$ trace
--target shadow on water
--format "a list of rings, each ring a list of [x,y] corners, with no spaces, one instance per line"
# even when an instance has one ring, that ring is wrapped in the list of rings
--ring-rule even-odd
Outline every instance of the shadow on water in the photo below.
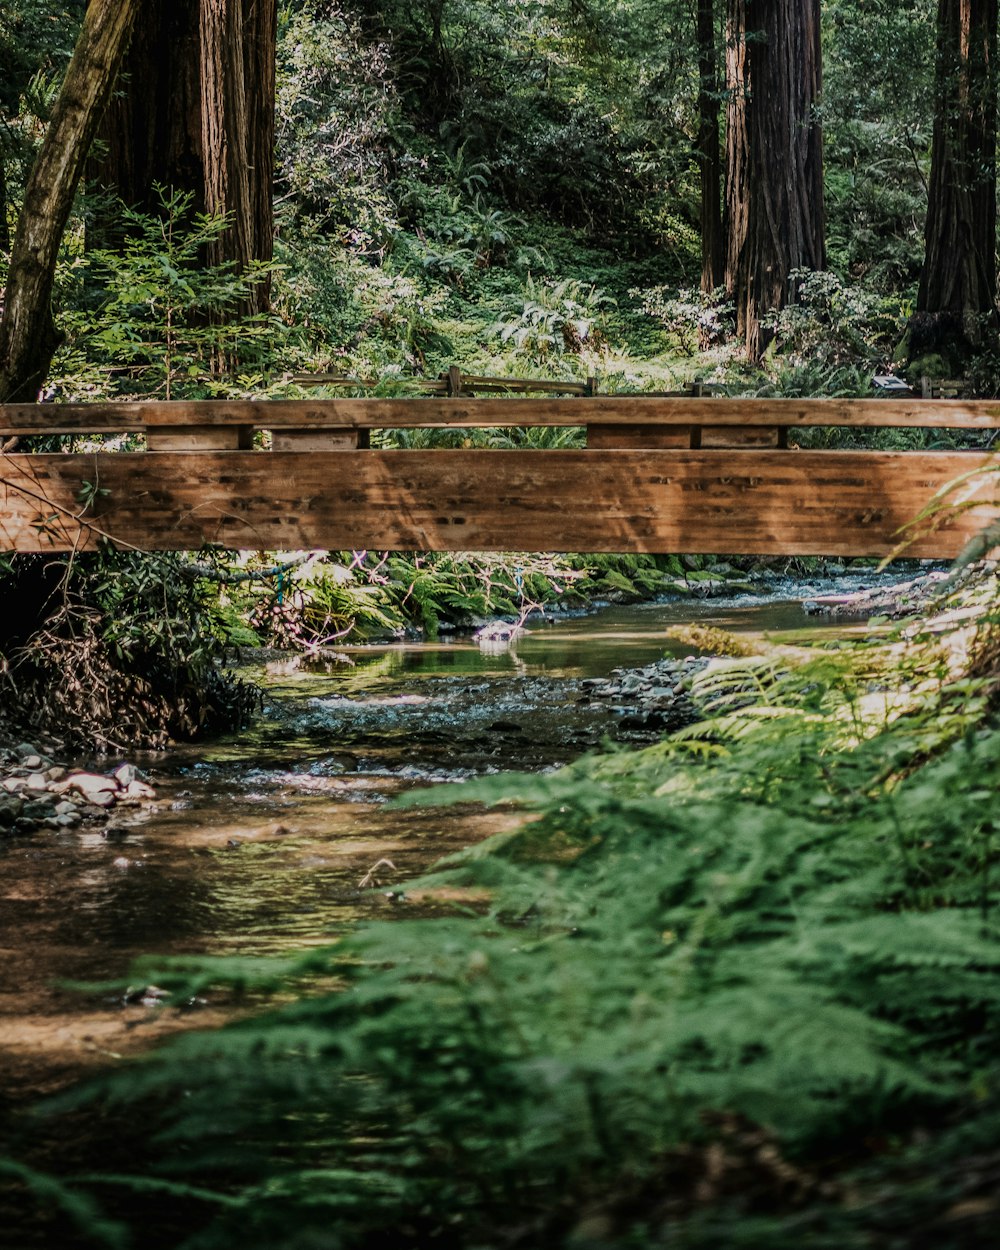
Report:
[[[811,626],[798,604],[748,600],[612,607],[595,616],[534,623],[512,646],[480,645],[472,638],[351,648],[322,672],[280,665],[251,673],[266,686],[265,712],[250,731],[212,744],[177,748],[146,763],[159,797],[146,811],[117,814],[106,828],[7,840],[0,848],[0,1047],[9,1077],[0,1101],[31,1096],[176,1026],[175,1013],[123,1001],[119,993],[81,995],[60,988],[59,981],[121,978],[139,954],[267,954],[329,940],[358,919],[391,911],[387,894],[441,856],[507,826],[510,814],[468,809],[393,811],[385,801],[406,787],[453,781],[490,771],[553,768],[621,733],[621,710],[581,698],[580,681],[688,650],[664,638],[669,625],[695,621],[745,633],[809,629],[817,641],[846,627]]]

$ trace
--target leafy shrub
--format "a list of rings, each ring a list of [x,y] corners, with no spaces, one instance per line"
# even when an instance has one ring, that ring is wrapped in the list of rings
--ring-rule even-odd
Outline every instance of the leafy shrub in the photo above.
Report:
[[[389,190],[391,157],[395,146],[393,135],[399,124],[399,102],[389,62],[390,49],[383,39],[367,37],[358,18],[344,6],[324,0],[307,0],[303,3],[280,7],[277,52],[276,145],[279,212],[285,225],[295,235],[320,231],[332,239],[355,245],[365,239],[382,239],[396,228],[396,210]]]
[[[683,354],[693,356],[699,351],[725,343],[735,333],[735,308],[722,287],[708,294],[693,288],[680,289],[674,293],[667,287],[656,287],[643,290],[634,290],[632,294],[640,298],[643,311],[650,316],[656,318],[674,339]]]
[[[834,273],[794,269],[790,277],[792,298],[781,311],[767,319],[775,332],[778,350],[796,364],[806,363],[829,366],[887,363],[901,335],[908,309],[898,298],[887,298],[867,289],[846,284]]]
[[[510,302],[512,315],[494,324],[489,331],[533,360],[544,361],[550,357],[579,353],[585,346],[596,349],[604,342],[602,323],[605,313],[615,302],[592,286],[588,287],[577,279],[567,278],[558,281],[542,280],[537,282],[529,275],[526,280],[522,298]]]
[[[573,1245],[588,1212],[602,1213],[602,1245],[677,1244],[658,1221],[684,1221],[696,1206],[692,1176],[734,1245],[741,1213],[727,1214],[718,1163],[750,1142],[762,1168],[756,1212],[794,1206],[814,1175],[847,1169],[913,1126],[933,1126],[949,1115],[996,1116],[996,978],[1000,968],[993,811],[984,797],[1000,784],[1000,733],[982,724],[983,687],[940,688],[921,698],[871,686],[878,667],[864,650],[852,666],[828,658],[784,677],[771,661],[733,660],[694,684],[718,715],[642,753],[587,759],[558,775],[489,779],[455,789],[455,801],[518,801],[537,817],[443,864],[435,883],[489,892],[488,914],[376,924],[333,947],[275,964],[190,960],[145,962],[134,974],[187,996],[217,982],[263,990],[311,976],[339,978],[339,989],[306,995],[218,1032],[187,1036],[100,1084],[102,1097],[156,1110],[163,1122],[164,1185],[175,1194],[222,1190],[216,1216],[192,1246],[252,1246],[369,1245],[390,1234],[397,1245]],[[937,660],[930,654],[900,679],[933,679]]]
[[[159,187],[161,213],[154,215],[121,208],[126,231],[121,251],[95,250],[76,266],[93,293],[72,318],[71,339],[83,339],[83,350],[100,368],[115,372],[114,389],[118,395],[138,394],[166,399],[195,398],[227,392],[233,378],[240,388],[239,372],[270,365],[280,327],[273,319],[245,312],[255,288],[273,275],[274,265],[255,262],[241,271],[233,261],[206,267],[203,251],[227,229],[225,217],[192,212],[193,195]]]
[[[64,561],[18,556],[4,577],[5,591],[17,605],[0,632],[0,682],[9,719],[29,731],[39,729],[75,747],[104,751],[132,750],[139,746],[162,747],[171,739],[184,739],[243,725],[257,704],[257,694],[248,684],[227,677],[218,667],[227,641],[226,619],[219,612],[216,587],[180,554],[148,555],[117,552],[108,548]]]

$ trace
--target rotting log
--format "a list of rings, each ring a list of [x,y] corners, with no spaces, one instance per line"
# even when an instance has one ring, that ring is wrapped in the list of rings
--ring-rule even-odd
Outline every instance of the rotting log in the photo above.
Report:
[[[44,553],[92,547],[102,538],[143,550],[196,549],[208,543],[231,549],[519,550],[660,553],[668,552],[880,556],[893,550],[906,526],[942,486],[972,471],[983,472],[962,488],[968,509],[945,516],[937,529],[914,542],[907,555],[954,557],[970,537],[996,518],[995,496],[1000,457],[964,452],[776,451],[646,450],[611,451],[377,451],[18,454],[0,458],[0,549]]]

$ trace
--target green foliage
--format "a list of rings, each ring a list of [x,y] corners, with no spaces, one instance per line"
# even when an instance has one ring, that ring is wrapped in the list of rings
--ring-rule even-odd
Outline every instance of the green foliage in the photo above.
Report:
[[[823,121],[827,184],[828,243],[831,266],[855,280],[868,280],[874,292],[909,292],[915,284],[923,257],[922,225],[926,201],[932,115],[936,6],[928,0],[913,0],[893,5],[844,0],[828,0],[823,7],[825,48]]]
[[[553,356],[579,353],[585,348],[599,347],[603,338],[602,324],[606,310],[615,302],[592,286],[588,288],[576,279],[566,278],[556,282],[545,280],[537,281],[529,274],[525,280],[523,295],[510,301],[511,315],[490,328],[490,333],[498,335],[502,343],[510,343],[519,352],[540,364]]]
[[[997,975],[1000,970],[995,814],[988,798],[1000,784],[1000,733],[982,722],[983,686],[938,685],[933,653],[872,699],[879,655],[864,650],[783,675],[772,661],[729,660],[696,684],[718,712],[701,733],[680,734],[644,752],[585,759],[559,774],[487,779],[454,788],[454,801],[517,801],[537,818],[449,860],[428,884],[489,892],[488,911],[374,925],[330,948],[259,969],[191,959],[156,966],[155,981],[183,997],[211,982],[274,989],[276,978],[338,977],[335,992],[316,990],[216,1033],[188,1035],[100,1084],[102,1098],[158,1109],[165,1174],[184,1186],[221,1186],[229,1203],[191,1246],[252,1246],[367,1245],[391,1232],[396,1244],[501,1245],[529,1220],[538,1244],[570,1245],[582,1204],[631,1213],[603,1243],[632,1246],[627,1230],[663,1203],[665,1178],[675,1221],[690,1212],[690,1176],[751,1127],[776,1160],[765,1201],[778,1210],[791,1173],[859,1165],[880,1140],[956,1113],[996,1116]],[[439,790],[411,800],[441,802]]]
[[[228,640],[227,621],[214,589],[183,556],[124,553],[107,549],[62,561],[16,556],[4,576],[4,592],[16,606],[8,615],[0,640],[0,680],[9,717],[26,730],[41,729],[73,745],[99,751],[120,751],[142,745],[160,748],[169,741],[241,725],[257,705],[256,692],[242,682],[227,677],[217,666]]]
[[[255,556],[244,569],[242,576],[261,568],[261,577],[244,582],[241,589],[231,588],[228,595],[240,619],[248,619],[254,635],[244,640],[229,637],[237,645],[256,645],[261,643],[294,650],[316,649],[348,636],[355,641],[396,633],[404,622],[385,591],[384,559],[369,559],[361,553],[348,558],[347,553],[315,554],[288,571],[269,576],[261,556]]]
[[[655,287],[645,290],[636,290],[632,294],[640,298],[642,310],[661,323],[665,331],[672,336],[681,352],[689,357],[708,347],[720,345],[735,333],[735,307],[722,288],[707,294],[695,289],[687,288],[674,291],[664,287]]]
[[[45,122],[48,116],[61,73],[70,56],[84,8],[79,3],[54,5],[37,0],[6,0],[0,8],[0,63],[5,68],[0,83],[0,184],[2,190],[0,232],[0,251],[4,250],[6,233],[12,232],[16,207]]]
[[[394,211],[388,187],[390,151],[398,121],[397,102],[385,42],[367,38],[357,16],[344,7],[317,0],[279,6],[277,74],[276,135],[278,212],[287,230],[322,234],[366,248],[394,228]]]
[[[224,363],[231,374],[260,368],[272,353],[278,328],[274,321],[244,312],[255,288],[273,275],[274,265],[255,262],[241,271],[233,262],[205,265],[205,253],[226,229],[225,218],[192,212],[193,195],[159,187],[161,214],[149,215],[122,208],[125,236],[121,250],[91,252],[81,270],[96,293],[96,307],[88,308],[76,319],[76,333],[85,339],[85,350],[104,367],[108,365],[118,373],[117,390],[169,399],[198,398],[224,392],[231,383],[212,378]]]
[[[887,364],[913,307],[895,298],[887,298],[873,291],[846,284],[832,272],[794,270],[790,276],[793,295],[786,307],[768,320],[776,335],[778,350],[795,365],[834,366]]]
[[[433,639],[441,627],[472,629],[491,617],[520,618],[548,606],[653,597],[668,588],[664,571],[680,569],[673,558],[645,556],[564,556],[529,553],[356,553],[304,554],[296,566],[275,577],[274,565],[259,555],[220,568],[220,576],[230,579],[215,602],[215,631],[233,646],[271,645],[310,651],[347,637],[354,641],[396,635],[414,627]],[[515,431],[495,431],[502,445],[519,445]]]

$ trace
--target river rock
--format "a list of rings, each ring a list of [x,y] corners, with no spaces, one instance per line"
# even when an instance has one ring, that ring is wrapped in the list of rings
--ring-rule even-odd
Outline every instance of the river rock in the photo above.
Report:
[[[57,784],[57,791],[76,790],[90,803],[100,807],[109,807],[114,804],[119,793],[118,782],[113,778],[98,774],[80,772],[71,774],[66,781]]]
[[[156,792],[150,785],[137,779],[133,779],[127,785],[119,796],[119,800],[124,802],[135,803],[152,800],[156,798]]]
[[[13,827],[23,812],[23,801],[17,796],[5,796],[0,799],[0,828],[9,829]]]

